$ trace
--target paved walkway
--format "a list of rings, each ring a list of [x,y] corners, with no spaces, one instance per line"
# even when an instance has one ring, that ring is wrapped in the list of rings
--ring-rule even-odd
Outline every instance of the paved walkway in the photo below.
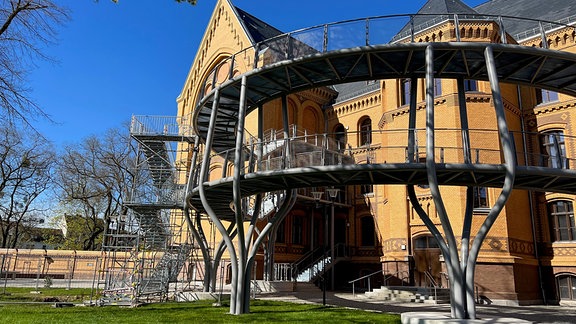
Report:
[[[576,323],[576,307],[560,306],[513,306],[477,305],[478,318],[508,317],[526,320],[536,323]],[[366,298],[361,294],[354,296],[350,293],[326,292],[326,305],[336,306],[398,314],[405,312],[450,312],[450,308],[448,304],[443,304],[439,305],[431,304],[404,303],[380,301]],[[269,300],[278,300],[303,303],[311,303],[322,304],[323,300],[321,291],[316,292],[293,292],[271,293],[258,295],[256,299]]]

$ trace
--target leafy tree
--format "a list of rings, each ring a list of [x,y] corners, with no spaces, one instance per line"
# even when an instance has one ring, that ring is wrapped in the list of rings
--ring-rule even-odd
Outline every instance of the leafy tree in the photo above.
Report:
[[[52,182],[52,174],[55,157],[53,148],[44,141],[35,136],[27,136],[25,131],[20,132],[9,124],[2,124],[0,130],[0,247],[15,247],[22,233],[23,228],[33,226],[44,219],[36,216],[42,212],[40,205],[35,204],[36,200],[49,188]]]
[[[64,214],[54,217],[51,222],[53,227],[59,227],[62,231],[64,237],[63,238],[56,236],[48,237],[45,243],[57,245],[62,249],[73,250],[96,250],[100,248],[104,231],[104,220],[98,218],[94,220],[90,217],[86,217],[79,215],[72,215]]]
[[[117,129],[111,129],[102,137],[92,136],[84,140],[79,144],[67,146],[59,160],[56,174],[60,200],[64,210],[69,214],[82,216],[73,223],[74,231],[81,231],[86,236],[81,245],[81,250],[94,250],[99,248],[102,233],[111,216],[127,214],[123,203],[133,182],[133,173],[135,161],[135,149],[131,144],[129,135]]]
[[[0,6],[0,118],[9,121],[17,120],[29,125],[29,120],[38,116],[49,120],[48,115],[29,98],[29,90],[26,85],[26,75],[34,66],[34,62],[38,59],[49,59],[42,52],[43,47],[55,41],[56,37],[56,28],[68,19],[67,10],[50,0],[2,0]]]

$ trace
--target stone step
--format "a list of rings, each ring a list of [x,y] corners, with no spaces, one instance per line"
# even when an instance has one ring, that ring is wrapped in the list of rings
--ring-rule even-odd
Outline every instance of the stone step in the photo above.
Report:
[[[297,282],[295,286],[295,291],[300,292],[317,292],[321,290],[321,289],[312,283],[302,282]]]
[[[433,289],[422,287],[382,287],[380,288],[376,288],[372,291],[364,293],[364,297],[372,300],[393,301],[405,302],[422,303],[436,304],[449,303],[450,301],[449,289],[437,289],[435,293]]]

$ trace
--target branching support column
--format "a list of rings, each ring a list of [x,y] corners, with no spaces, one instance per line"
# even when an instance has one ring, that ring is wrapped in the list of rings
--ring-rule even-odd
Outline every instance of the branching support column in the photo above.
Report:
[[[508,130],[503,102],[500,90],[499,82],[493,54],[492,47],[487,46],[485,50],[485,58],[494,104],[498,128],[504,160],[504,164],[506,172],[502,190],[498,198],[488,214],[484,222],[481,226],[472,244],[467,262],[467,269],[466,278],[469,318],[476,318],[473,290],[474,292],[474,278],[476,261],[482,244],[492,226],[505,205],[512,192],[516,171],[516,160],[514,144],[511,135]]]
[[[432,46],[428,46],[426,50],[426,166],[430,191],[442,226],[443,234],[434,224],[419,203],[412,185],[407,186],[408,195],[413,207],[437,241],[444,257],[450,281],[451,303],[452,318],[476,318],[474,294],[474,278],[476,262],[481,246],[497,217],[504,207],[511,194],[515,177],[515,151],[514,144],[508,130],[493,54],[490,46],[486,47],[485,54],[486,65],[493,97],[498,130],[501,142],[500,143],[504,158],[505,176],[503,188],[497,200],[470,245],[473,204],[473,186],[468,186],[466,194],[466,207],[462,231],[461,252],[459,256],[456,241],[439,188],[436,170],[434,137],[435,133],[434,118],[434,55]],[[459,78],[458,83],[463,146],[465,163],[471,163],[467,116],[465,102],[463,80]],[[409,129],[415,126],[415,114],[411,106]],[[414,138],[409,136],[409,146],[414,145]],[[413,159],[413,151],[409,149],[409,161]]]
[[[237,293],[235,283],[237,282],[238,268],[237,258],[232,240],[231,239],[222,223],[208,202],[205,190],[205,183],[208,173],[213,142],[216,119],[218,112],[219,101],[220,97],[218,87],[215,91],[208,131],[206,138],[205,149],[200,172],[199,183],[199,194],[203,205],[208,215],[222,235],[230,255],[230,259],[232,272],[231,284],[231,294],[230,313],[234,314],[236,311],[236,303],[233,301]]]

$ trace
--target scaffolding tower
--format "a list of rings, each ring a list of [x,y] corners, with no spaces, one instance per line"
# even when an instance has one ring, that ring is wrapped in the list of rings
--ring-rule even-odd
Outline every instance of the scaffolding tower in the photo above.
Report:
[[[130,128],[130,136],[137,145],[137,161],[134,172],[135,179],[131,193],[125,203],[127,214],[111,218],[104,235],[103,255],[97,280],[98,289],[101,293],[100,305],[134,305],[142,302],[167,300],[172,289],[183,289],[190,281],[190,277],[186,272],[192,259],[194,247],[183,213],[189,168],[188,162],[194,145],[194,138],[188,117],[133,116]]]

